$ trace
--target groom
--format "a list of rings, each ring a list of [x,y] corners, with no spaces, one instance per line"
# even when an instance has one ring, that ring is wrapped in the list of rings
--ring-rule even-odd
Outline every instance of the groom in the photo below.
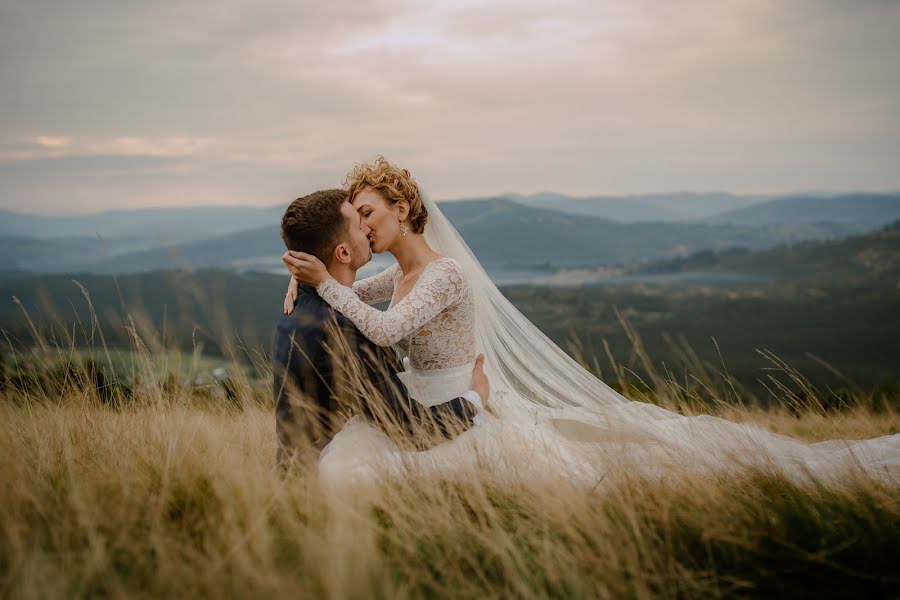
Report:
[[[337,413],[349,404],[359,404],[362,413],[383,428],[399,432],[420,449],[425,441],[422,434],[430,429],[438,439],[449,439],[472,425],[476,403],[487,403],[489,392],[488,381],[483,371],[483,357],[479,356],[473,372],[473,388],[460,398],[427,409],[409,398],[388,352],[365,338],[347,318],[330,307],[310,286],[300,285],[293,312],[279,319],[275,336],[273,363],[277,443],[276,462],[283,469],[295,460],[315,464],[319,453],[335,434]],[[325,264],[330,274],[341,284],[351,287],[358,270],[371,259],[368,230],[342,190],[333,189],[311,193],[292,202],[283,216],[281,234],[287,249],[315,255]]]

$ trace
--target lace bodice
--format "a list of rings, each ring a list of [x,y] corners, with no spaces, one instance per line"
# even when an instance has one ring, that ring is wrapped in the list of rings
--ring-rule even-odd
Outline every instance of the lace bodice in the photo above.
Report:
[[[367,304],[375,304],[391,300],[394,292],[396,279],[399,275],[399,268],[397,264],[394,264],[383,271],[370,277],[355,281],[353,285],[353,291],[361,300]]]
[[[376,344],[382,346],[398,345],[402,352],[408,355],[412,367],[423,370],[443,369],[469,364],[475,360],[474,305],[471,287],[459,264],[452,258],[440,258],[426,265],[411,291],[396,303],[392,298],[401,272],[397,264],[376,275],[356,282],[351,290],[329,277],[315,289],[327,303],[350,319],[364,335]],[[386,312],[368,305],[392,299],[391,305]]]

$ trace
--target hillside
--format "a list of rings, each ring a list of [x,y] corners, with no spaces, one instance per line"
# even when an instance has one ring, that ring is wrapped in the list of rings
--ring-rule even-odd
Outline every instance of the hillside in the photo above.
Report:
[[[754,252],[736,251],[719,253],[711,252],[702,252],[687,258],[661,262],[643,267],[637,271],[659,273],[693,271],[710,271],[740,273],[766,276],[783,280],[797,280],[807,282],[838,282],[859,284],[878,279],[900,281],[900,220],[882,229],[863,235],[844,239],[828,241],[811,241]]]
[[[748,197],[734,197],[726,194],[660,195],[623,198],[603,197],[576,199],[546,193],[514,200],[507,197],[441,202],[441,207],[485,265],[516,267],[571,267],[633,264],[675,258],[706,250],[717,251],[730,248],[759,249],[813,239],[836,239],[871,229],[878,220],[900,208],[900,196],[855,195],[830,198],[793,198],[758,204],[705,221],[675,220],[726,206],[756,201]],[[171,210],[118,211],[78,217],[37,217],[7,212],[0,228],[0,246],[6,259],[0,268],[41,272],[73,272],[122,273],[175,268],[209,268],[272,269],[283,251],[278,229],[282,208],[211,207]],[[628,211],[638,207],[644,216],[655,214],[660,218],[650,222],[636,213],[629,216],[610,207]],[[611,213],[628,222],[617,222],[606,217]],[[541,202],[555,208],[540,208]]]
[[[644,223],[622,224],[601,218],[567,214],[562,212],[525,206],[504,198],[443,203],[442,209],[480,259],[487,264],[576,266],[632,263],[682,255],[708,248],[717,249],[733,247],[762,248],[785,242],[812,237],[831,237],[844,235],[849,231],[845,227],[826,225],[819,226],[754,228],[694,223]],[[257,261],[277,259],[283,251],[278,224],[170,247],[125,254],[86,268],[95,272],[135,272],[176,267],[182,268],[237,267],[252,265]]]
[[[657,222],[621,224],[603,218],[568,214],[557,211],[527,207],[507,199],[494,199],[448,204],[441,207],[478,256],[485,261],[499,261],[517,264],[550,264],[567,266],[630,263],[689,253],[696,249],[739,247],[762,248],[792,238],[794,233],[768,229]],[[817,229],[816,235],[835,235],[843,232],[827,227]]]
[[[155,244],[176,242],[215,237],[268,224],[279,220],[285,207],[219,206],[206,207],[168,208],[107,211],[93,214],[54,216],[31,215],[0,209],[0,236],[14,236],[44,239],[82,237],[112,239],[137,237],[151,241]]]
[[[199,241],[125,254],[92,265],[87,270],[99,273],[129,273],[171,268],[197,269],[218,267],[225,268],[238,267],[240,263],[260,258],[278,259],[284,253],[284,246],[280,236],[280,228],[277,224],[260,227]]]
[[[796,224],[816,222],[822,222],[881,226],[900,219],[900,194],[870,194],[858,193],[834,196],[799,196],[779,199],[724,213],[710,218],[709,223],[761,226],[777,224]]]
[[[1,269],[43,272],[67,272],[83,270],[91,265],[97,265],[117,255],[130,252],[138,252],[153,247],[154,243],[144,238],[137,237],[108,239],[95,236],[41,238],[17,236],[0,236],[0,254],[3,258]]]
[[[667,264],[668,268],[715,270],[766,274],[764,283],[701,285],[641,282],[633,285],[560,287],[512,286],[503,289],[505,295],[544,332],[567,350],[574,339],[580,340],[580,352],[606,363],[605,339],[615,357],[639,374],[642,368],[616,316],[623,314],[644,338],[644,346],[654,363],[676,368],[684,362],[684,348],[674,348],[668,339],[688,345],[700,360],[719,365],[721,351],[733,376],[762,394],[758,380],[769,365],[757,350],[771,351],[818,382],[841,386],[843,380],[817,362],[821,357],[861,386],[900,381],[896,360],[900,335],[900,223],[880,231],[841,241],[803,244],[760,252],[706,254]],[[197,343],[213,354],[222,354],[239,339],[241,347],[266,352],[284,291],[285,276],[218,270],[201,270],[192,272],[159,271],[115,277],[91,274],[26,276],[9,273],[0,278],[0,328],[15,345],[33,345],[31,329],[14,297],[18,298],[40,330],[54,334],[66,347],[72,334],[80,345],[90,333],[83,328],[90,312],[76,280],[88,290],[108,344],[129,347],[126,315],[132,315],[141,331],[157,337],[165,330],[166,344],[188,351]]]

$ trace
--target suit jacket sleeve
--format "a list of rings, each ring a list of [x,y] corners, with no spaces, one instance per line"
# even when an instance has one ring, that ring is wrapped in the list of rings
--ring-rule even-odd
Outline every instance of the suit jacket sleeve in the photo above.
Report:
[[[321,348],[325,331],[312,319],[306,319],[302,314],[291,318],[283,318],[279,323],[273,351],[273,368],[276,418],[276,432],[278,440],[278,462],[281,463],[285,450],[294,452],[307,445],[321,448],[332,438],[331,421],[337,408],[330,391],[333,381],[333,369],[331,361],[326,360]]]

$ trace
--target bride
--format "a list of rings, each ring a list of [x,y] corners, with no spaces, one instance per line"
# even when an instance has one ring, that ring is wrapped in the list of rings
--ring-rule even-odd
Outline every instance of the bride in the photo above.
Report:
[[[308,253],[286,253],[284,261],[293,276],[287,300],[295,293],[297,282],[312,285],[327,303],[350,319],[364,335],[379,346],[393,346],[402,357],[405,370],[398,375],[413,399],[430,406],[459,396],[470,387],[475,356],[483,352],[491,390],[490,410],[480,407],[473,427],[452,440],[423,452],[401,452],[385,435],[361,419],[353,417],[322,452],[319,467],[322,478],[334,482],[377,477],[385,469],[399,474],[409,467],[446,473],[468,469],[485,470],[497,478],[562,477],[581,485],[596,486],[612,471],[667,477],[678,469],[727,470],[750,466],[774,466],[794,476],[830,477],[854,466],[884,480],[900,476],[900,434],[862,441],[838,440],[809,444],[758,427],[708,416],[686,416],[621,396],[567,355],[524,316],[497,289],[459,234],[433,202],[421,193],[411,174],[380,157],[370,163],[357,165],[346,178],[350,200],[370,232],[370,246],[374,253],[391,252],[397,264],[348,288],[331,278],[322,262]],[[385,312],[370,305],[390,301]]]

